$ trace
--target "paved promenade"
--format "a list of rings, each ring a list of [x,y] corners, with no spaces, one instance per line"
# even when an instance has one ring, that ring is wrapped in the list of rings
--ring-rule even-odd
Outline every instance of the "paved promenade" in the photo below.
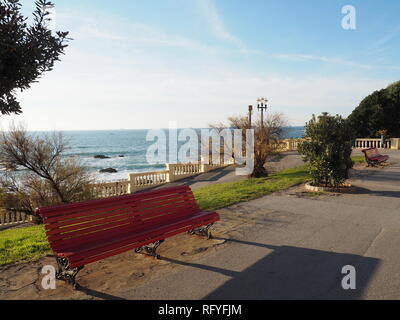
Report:
[[[390,154],[392,164],[389,168],[369,170],[362,168],[353,173],[352,183],[359,188],[356,194],[307,197],[301,196],[301,190],[294,189],[230,207],[220,211],[222,215],[256,213],[263,217],[255,227],[232,238],[229,245],[202,259],[193,262],[169,261],[183,266],[176,271],[149,282],[131,291],[121,292],[121,297],[135,299],[320,299],[400,299],[400,152],[385,152]],[[344,265],[352,265],[357,269],[356,290],[344,291],[341,286],[342,277],[341,270]]]

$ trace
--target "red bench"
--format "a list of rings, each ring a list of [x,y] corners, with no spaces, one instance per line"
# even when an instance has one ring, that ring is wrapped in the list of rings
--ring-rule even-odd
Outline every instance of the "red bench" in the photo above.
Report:
[[[387,155],[381,155],[378,150],[379,149],[373,148],[368,148],[370,149],[365,149],[361,151],[364,153],[366,161],[368,164],[368,166],[375,166],[379,164],[381,164],[385,162],[389,159],[389,156]]]
[[[37,213],[43,218],[48,241],[57,259],[58,269],[56,277],[69,283],[76,289],[78,285],[75,280],[76,275],[87,264],[131,250],[148,254],[158,258],[156,251],[158,246],[167,238],[183,232],[211,237],[209,229],[220,218],[217,212],[202,212],[195,200],[190,187],[186,186],[180,186],[141,193],[84,202],[37,209]]]

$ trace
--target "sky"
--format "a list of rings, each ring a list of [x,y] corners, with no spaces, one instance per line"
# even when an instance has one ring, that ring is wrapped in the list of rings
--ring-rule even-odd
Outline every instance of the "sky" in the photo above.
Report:
[[[283,113],[291,126],[303,125],[315,113],[327,112],[348,116],[365,96],[400,79],[400,19],[400,0],[328,0],[120,0],[116,1],[102,0],[53,0],[55,7],[52,28],[70,32],[71,41],[60,61],[55,64],[54,70],[46,74],[28,90],[18,94],[23,110],[23,115],[0,117],[0,126],[7,127],[10,122],[22,122],[31,130],[95,130],[167,128],[172,120],[180,127],[203,127],[224,121],[230,116],[245,115],[249,104],[255,104],[258,97],[266,97],[269,101],[268,113]],[[355,8],[355,29],[344,29],[341,22],[348,14],[341,9],[349,4]],[[24,14],[30,16],[34,6],[34,0],[22,0]]]

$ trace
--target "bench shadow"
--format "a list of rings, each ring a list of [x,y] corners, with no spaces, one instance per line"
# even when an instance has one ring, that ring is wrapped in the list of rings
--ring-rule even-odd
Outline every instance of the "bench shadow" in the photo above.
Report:
[[[373,174],[366,174],[361,177],[359,177],[363,180],[377,182],[394,182],[398,183],[400,180],[400,172],[390,171],[374,171]],[[360,170],[360,174],[369,172],[365,170]],[[356,175],[355,178],[359,178]]]
[[[105,293],[90,289],[86,287],[80,286],[76,291],[82,292],[83,293],[89,296],[105,300],[126,300],[126,299],[121,297],[115,296]]]
[[[375,196],[387,197],[391,197],[400,198],[400,190],[398,191],[394,191],[386,190],[388,191],[383,190],[383,191],[372,190],[365,188],[356,186],[356,188],[354,192],[351,193],[354,194],[367,194]]]
[[[269,249],[273,251],[267,254],[255,263],[243,271],[236,271],[197,263],[187,262],[167,258],[163,260],[182,265],[219,273],[232,278],[202,299],[208,300],[245,300],[288,299],[337,299],[344,300],[361,298],[380,262],[379,259],[352,254],[341,253],[289,246],[276,246],[234,239],[214,238],[249,246],[255,246]],[[356,270],[356,290],[344,290],[341,285],[344,274],[340,273],[345,265],[353,265]]]

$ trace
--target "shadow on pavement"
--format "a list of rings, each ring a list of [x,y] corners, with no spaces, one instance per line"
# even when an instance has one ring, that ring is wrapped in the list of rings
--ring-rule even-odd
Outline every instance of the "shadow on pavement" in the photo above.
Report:
[[[367,181],[375,182],[380,183],[388,183],[393,182],[398,183],[400,180],[400,171],[388,171],[390,170],[384,171],[374,171],[373,174],[364,174],[370,172],[367,170],[359,170],[359,174],[362,174],[361,179]]]
[[[218,169],[205,173],[203,173],[199,175],[192,178],[182,180],[182,182],[185,182],[189,185],[199,182],[205,181],[208,182],[213,181],[217,181],[224,177],[225,176],[233,172],[236,169],[233,167],[228,167],[224,168]]]
[[[400,190],[398,191],[393,191],[387,190],[389,191],[381,190],[383,191],[372,190],[365,188],[360,187],[356,187],[356,190],[352,193],[355,194],[367,194],[375,196],[387,197],[391,197],[400,198]]]
[[[250,267],[240,272],[196,263],[184,262],[166,258],[164,260],[174,263],[220,273],[232,278],[203,299],[210,300],[226,299],[230,300],[243,299],[253,299],[257,300],[266,299],[360,299],[369,282],[380,263],[379,259],[372,258],[356,255],[289,246],[275,246],[252,242],[231,239],[215,238],[250,246],[262,247],[273,250]],[[344,290],[341,285],[344,274],[340,273],[345,265],[353,265],[356,270],[356,290]]]
[[[101,299],[106,300],[127,300],[123,298],[111,295],[84,287],[80,287],[76,290],[79,291],[86,294],[86,295]]]

